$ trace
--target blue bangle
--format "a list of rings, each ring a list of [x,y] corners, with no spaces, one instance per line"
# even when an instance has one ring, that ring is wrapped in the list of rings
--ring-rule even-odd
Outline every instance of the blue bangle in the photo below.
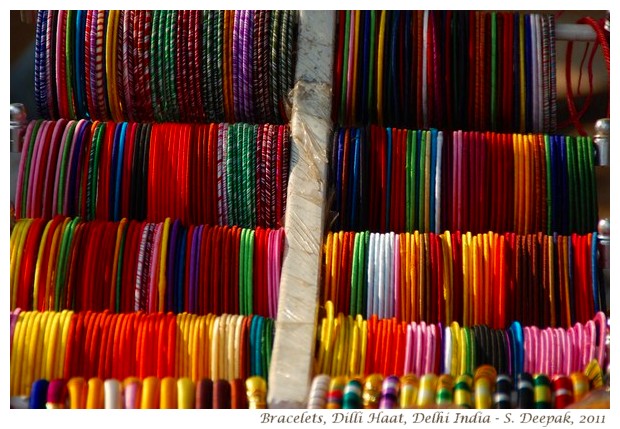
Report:
[[[35,381],[32,385],[31,391],[29,399],[29,409],[46,409],[47,395],[49,383],[46,379],[40,379]]]
[[[181,226],[179,249],[176,262],[176,283],[175,298],[173,304],[173,311],[176,315],[183,311],[184,295],[185,271],[186,257],[186,252],[188,229]]]
[[[514,366],[513,364],[513,375],[519,374],[523,372],[523,363],[524,359],[523,354],[524,353],[523,346],[523,331],[520,322],[514,321],[511,325],[509,330],[512,335],[512,342],[514,346],[512,350]]]
[[[357,204],[362,200],[358,194],[361,187],[360,181],[360,171],[361,143],[362,134],[360,129],[354,129],[352,132],[353,152],[352,175],[352,179],[349,184],[352,188],[349,194],[351,202],[350,206],[351,210],[350,224],[349,225],[352,230],[356,231],[361,227],[358,217]]]
[[[85,43],[84,39],[86,22],[86,11],[82,10],[78,10],[76,14],[75,27],[75,68],[74,75],[75,81],[74,86],[76,97],[76,117],[81,118],[88,117],[86,105],[85,91],[85,73],[84,56]]]
[[[164,311],[168,312],[172,311],[173,300],[173,296],[175,288],[175,280],[176,258],[178,243],[180,224],[179,218],[172,223],[168,244],[168,248],[166,266],[166,294]]]
[[[112,220],[116,221],[120,221],[121,197],[121,185],[123,166],[124,153],[125,143],[127,132],[127,122],[123,122],[120,127],[119,142],[117,157],[116,177],[114,179],[115,183],[114,196],[114,209],[113,216]]]
[[[113,142],[110,165],[110,174],[108,186],[109,191],[108,200],[108,220],[114,220],[115,204],[116,180],[117,176],[116,175],[118,167],[119,150],[121,135],[122,123],[116,123],[115,125]]]

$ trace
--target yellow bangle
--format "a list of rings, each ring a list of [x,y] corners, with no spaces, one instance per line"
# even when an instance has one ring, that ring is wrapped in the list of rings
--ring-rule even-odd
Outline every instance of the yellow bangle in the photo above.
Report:
[[[35,266],[35,271],[33,287],[33,309],[41,310],[38,307],[39,287],[41,266],[44,262],[42,261],[43,257],[44,250],[46,246],[47,238],[52,221],[48,221],[45,227],[41,238]]]
[[[17,297],[19,290],[19,275],[21,262],[23,255],[23,248],[31,225],[33,221],[29,219],[25,221],[23,226],[20,231],[16,245],[16,251],[15,258],[11,260],[10,271],[12,279],[12,295],[11,310],[16,309]]]
[[[205,377],[204,376],[204,316],[198,316],[196,319],[196,324],[195,328],[196,336],[196,350],[197,354],[196,359],[197,359],[196,372],[196,379],[191,381],[196,382]]]
[[[64,378],[64,372],[66,352],[68,340],[68,335],[72,317],[73,317],[73,311],[69,310],[63,310],[61,314],[61,342],[60,347],[59,358],[57,364],[57,373],[59,378]]]
[[[43,378],[44,371],[43,364],[43,358],[45,343],[44,333],[46,332],[48,322],[50,319],[50,312],[46,311],[42,311],[41,316],[39,330],[39,335],[37,340],[36,351],[36,357],[34,369],[34,375],[35,379],[39,379]]]
[[[182,344],[186,344],[185,333],[185,319],[188,313],[182,313],[177,316],[177,336],[176,347],[177,351],[176,356],[176,369],[177,367],[176,376],[177,378],[184,377],[185,371],[184,367],[185,357],[186,352]]]
[[[218,380],[222,378],[221,374],[219,372],[219,328],[220,318],[216,317],[213,323],[213,327],[211,345],[211,376],[212,380]]]
[[[60,314],[59,312],[55,312],[52,319],[49,340],[48,354],[46,355],[45,366],[45,377],[48,381],[57,378],[54,373],[55,371],[55,363],[57,356],[58,352],[58,348],[59,326],[59,318]]]
[[[360,375],[366,375],[365,373],[367,354],[367,350],[368,328],[367,320],[363,320],[361,330],[361,350],[360,371]]]
[[[102,380],[96,377],[94,377],[88,380],[88,392],[86,404],[86,409],[104,409],[104,388]]]
[[[228,318],[227,335],[227,355],[226,359],[227,367],[227,378],[231,380],[235,379],[234,368],[235,357],[234,352],[235,348],[234,343],[235,341],[236,323],[238,316],[232,315]]]
[[[213,357],[212,353],[213,331],[213,325],[216,317],[212,314],[208,314],[207,317],[206,327],[207,329],[207,338],[205,346],[206,361],[207,365],[206,367],[207,371],[206,378],[214,380],[214,376],[212,372],[212,361]]]
[[[171,377],[166,377],[161,380],[160,387],[160,409],[177,409],[177,383],[175,379]]]
[[[40,326],[41,312],[33,312],[33,318],[31,322],[31,327],[26,335],[26,343],[27,351],[23,365],[25,365],[25,369],[22,380],[24,394],[29,396],[32,384],[35,380],[35,369],[38,339],[40,335]]]
[[[242,332],[244,320],[244,316],[239,316],[237,320],[235,332],[235,339],[234,362],[234,378],[241,378],[241,358],[240,354],[242,345],[241,342]]]
[[[88,394],[88,385],[83,377],[72,377],[67,383],[67,387],[69,399],[69,409],[86,409],[86,401]]]
[[[178,409],[195,409],[195,393],[196,391],[194,383],[191,379],[187,378],[182,378],[177,381],[177,387]]]
[[[226,337],[227,325],[229,317],[229,314],[225,314],[220,317],[219,331],[220,329],[219,338],[219,343],[218,347],[219,351],[219,368],[220,378],[231,381],[227,378],[227,374],[226,343]]]
[[[353,377],[357,377],[361,375],[359,371],[360,344],[360,331],[359,327],[357,323],[352,323],[350,329],[352,332],[352,338],[351,343],[349,365],[347,374]]]
[[[454,378],[461,374],[462,370],[460,366],[461,340],[460,327],[457,321],[453,321],[450,326],[452,342],[451,374]]]
[[[169,236],[170,224],[170,218],[166,218],[163,225],[161,254],[159,270],[159,283],[158,281],[159,301],[158,299],[159,304],[158,308],[160,312],[164,312],[164,308],[166,293],[166,289],[167,285],[166,280],[167,252]]]
[[[153,376],[149,376],[143,380],[142,385],[141,405],[140,406],[141,409],[159,409],[159,380]]]
[[[22,341],[23,333],[26,327],[25,321],[28,316],[28,312],[21,312],[18,316],[13,337],[13,346],[11,351],[10,374],[10,392],[11,396],[16,396],[19,388],[20,367],[22,354],[21,351],[24,346],[20,344]]]
[[[188,377],[195,381],[197,374],[197,351],[196,334],[197,336],[196,321],[197,315],[191,314],[188,320],[188,330],[189,328],[188,337],[188,354],[189,358],[188,363],[188,369],[187,373],[182,377]]]

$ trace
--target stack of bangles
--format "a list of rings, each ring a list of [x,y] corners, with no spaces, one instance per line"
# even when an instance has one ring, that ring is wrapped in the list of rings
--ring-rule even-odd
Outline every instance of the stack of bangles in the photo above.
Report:
[[[608,341],[610,329],[605,315],[601,312],[584,324],[578,323],[568,329],[530,326],[523,327],[519,322],[513,322],[507,330],[492,329],[485,325],[460,326],[455,321],[445,327],[441,324],[400,322],[394,319],[378,319],[375,315],[365,321],[360,315],[356,318],[333,313],[333,306],[328,302],[326,315],[320,322],[317,332],[316,372],[333,376],[365,376],[375,373],[400,376],[411,374],[421,376],[428,373],[449,374],[455,378],[463,374],[473,374],[476,368],[483,365],[492,365],[500,373],[510,374],[514,379],[519,373],[570,374],[577,371],[588,372],[588,367],[593,362],[607,374],[609,359]]]
[[[454,130],[387,128],[371,125],[366,127],[338,128],[333,133],[330,180],[335,192],[331,208],[337,214],[332,229],[379,232],[419,232],[468,231],[475,233],[493,231],[497,233],[511,232],[522,234],[543,232],[547,234],[587,233],[596,230],[598,211],[595,169],[595,147],[591,137],[565,135],[506,133]]]
[[[99,120],[159,122],[169,121],[180,122],[287,122],[285,100],[294,83],[298,11],[138,10],[39,10],[37,16],[35,43],[35,99],[40,116],[49,119],[89,118]]]
[[[332,119],[339,124],[350,125],[374,123],[393,126],[465,128],[479,130],[520,130],[524,132],[555,131],[557,119],[555,17],[551,14],[534,14],[517,12],[398,10],[381,11],[341,10],[336,13],[337,21],[335,38]]]
[[[390,375],[386,376],[377,373],[366,376],[354,377],[318,375],[313,379],[307,403],[308,409],[400,409],[421,408],[506,409],[562,409],[580,401],[592,390],[602,388],[603,384],[600,375],[600,368],[591,372],[573,372],[568,375],[547,375],[543,373],[532,374],[525,372],[517,374],[516,379],[506,374],[497,372],[495,368],[489,365],[481,365],[473,374],[465,373],[455,377],[449,374],[427,373],[421,376],[407,374],[400,376]],[[598,367],[593,360],[592,367]]]
[[[178,220],[167,219],[160,223],[132,221],[84,221],[80,218],[66,218],[58,216],[49,221],[40,218],[18,220],[12,232],[10,241],[11,255],[11,309],[98,311],[109,310],[115,313],[137,311],[206,314],[254,314],[276,318],[284,243],[284,228],[275,230],[259,227],[254,230],[229,226],[184,225]]]
[[[18,219],[40,217],[48,219],[56,215],[79,216],[87,220],[119,220],[123,218],[161,222],[167,217],[178,218],[185,224],[234,225],[247,228],[279,226],[285,213],[291,140],[289,125],[234,123],[193,124],[80,121],[61,119],[57,121],[31,120],[25,131],[15,194],[15,214]]]
[[[327,234],[323,249],[322,304],[331,299],[337,312],[368,317],[374,314],[381,318],[395,317],[399,320],[447,324],[456,321],[465,325],[486,324],[494,328],[503,328],[515,319],[526,325],[569,327],[577,322],[585,323],[595,313],[607,307],[608,298],[604,287],[600,287],[602,274],[599,264],[599,242],[597,233],[562,235],[495,233],[476,234],[446,231],[442,233],[379,233],[339,231]]]
[[[88,380],[92,378],[126,380],[129,376],[144,380],[149,377],[182,379],[187,377],[195,384],[204,379],[233,381],[258,376],[268,380],[275,329],[274,320],[259,316],[213,315],[200,316],[184,313],[179,315],[160,313],[145,314],[141,312],[116,314],[108,312],[97,313],[88,311],[76,313],[67,310],[60,312],[32,312],[16,311],[11,313],[10,396],[32,396],[31,387],[36,380],[68,380],[78,377]]]
[[[111,379],[73,377],[69,379],[37,380],[32,384],[29,397],[19,401],[12,397],[11,408],[50,409],[262,409],[266,408],[267,385],[263,377],[253,376],[244,380],[239,378],[231,380],[219,379],[215,380],[204,378],[195,382],[189,378],[157,377],[151,376],[143,379],[135,377],[128,377],[123,380]]]

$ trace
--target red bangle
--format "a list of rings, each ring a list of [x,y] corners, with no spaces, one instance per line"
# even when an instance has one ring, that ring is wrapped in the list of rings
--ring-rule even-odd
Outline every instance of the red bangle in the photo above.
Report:
[[[76,338],[75,339],[78,316],[77,314],[73,314],[70,319],[68,323],[69,323],[65,353],[65,360],[63,370],[63,378],[67,379],[67,380],[71,378],[72,362],[74,359],[75,347],[74,349]]]
[[[66,290],[65,302],[61,304],[61,308],[76,310],[77,296],[77,291],[81,289],[79,282],[78,284],[79,274],[79,267],[81,267],[82,257],[84,254],[85,242],[84,237],[88,230],[88,222],[81,222],[76,225],[68,259],[67,260],[67,266],[68,274],[66,278],[65,290]]]
[[[106,311],[103,315],[101,321],[101,328],[100,341],[94,351],[96,353],[98,361],[95,369],[95,376],[103,380],[105,379],[104,373],[105,371],[105,354],[106,354],[108,338],[110,334],[110,330],[111,322],[110,320],[111,314]]]
[[[166,317],[167,317],[167,341],[168,339],[167,347],[166,362],[167,360],[166,372],[166,376],[175,377],[176,347],[177,325],[176,320],[176,316],[172,313],[168,313]]]

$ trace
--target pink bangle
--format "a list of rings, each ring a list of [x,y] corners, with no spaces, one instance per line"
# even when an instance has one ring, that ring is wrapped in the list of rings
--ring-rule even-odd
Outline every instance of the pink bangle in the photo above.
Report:
[[[414,342],[413,333],[414,329],[412,327],[413,323],[407,324],[406,329],[406,336],[405,357],[404,370],[404,374],[408,374],[412,372],[413,368],[412,348],[413,340]]]
[[[561,327],[557,329],[559,346],[559,365],[558,367],[559,373],[565,374],[569,374],[567,362],[568,350],[567,348],[568,342],[566,331]]]
[[[593,320],[589,320],[585,325],[584,334],[584,341],[582,353],[584,360],[583,364],[584,368],[594,359],[596,354],[595,350],[596,344],[596,328],[595,324]]]
[[[523,328],[524,350],[524,356],[523,371],[525,372],[532,373],[532,350],[531,331],[531,327],[527,326]]]
[[[597,359],[602,369],[605,370],[606,366],[606,339],[608,330],[606,317],[603,312],[597,312],[594,318],[594,322],[597,328],[596,334],[598,339],[598,348]]]

